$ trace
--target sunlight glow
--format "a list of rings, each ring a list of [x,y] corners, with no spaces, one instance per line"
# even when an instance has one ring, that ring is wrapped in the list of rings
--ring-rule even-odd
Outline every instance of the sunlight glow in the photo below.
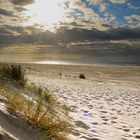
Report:
[[[30,25],[37,24],[41,26],[44,26],[46,29],[51,30],[55,30],[55,27],[59,25],[60,22],[65,22],[66,18],[65,20],[65,12],[66,12],[64,7],[61,4],[66,0],[36,0],[34,4],[24,7],[28,10],[25,13],[26,16],[29,17],[28,23],[26,23]]]

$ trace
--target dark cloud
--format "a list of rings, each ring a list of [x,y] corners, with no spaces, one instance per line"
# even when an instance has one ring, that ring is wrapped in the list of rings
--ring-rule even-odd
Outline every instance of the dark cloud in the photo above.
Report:
[[[48,31],[44,31],[40,29],[30,26],[26,27],[16,26],[12,26],[4,25],[6,26],[1,26],[0,31],[0,42],[4,44],[5,43],[9,42],[10,43],[21,43],[19,42],[26,43],[47,43],[54,44],[59,42],[63,43],[76,42],[80,41],[81,42],[86,40],[87,41],[91,41],[102,40],[106,41],[107,40],[122,40],[129,39],[127,40],[136,39],[140,39],[140,29],[138,28],[132,28],[134,29],[126,28],[119,28],[113,29],[115,28],[111,28],[108,30],[104,31],[100,31],[96,29],[87,30],[85,29],[78,28],[68,29],[64,29],[55,33]]]
[[[6,35],[4,34],[11,36],[11,37],[14,36],[15,32],[20,34],[24,34],[24,28],[19,26],[15,26],[3,25],[2,27],[1,25],[0,31],[2,36],[3,34]]]
[[[115,29],[111,29],[106,32],[108,37],[105,37],[106,40],[106,38],[109,39],[109,38],[116,39],[140,39],[140,28],[119,28]]]
[[[5,9],[0,8],[0,15],[9,16],[13,16],[13,12],[5,10]]]
[[[112,26],[107,24],[102,24],[102,26],[107,28],[110,29],[112,28]]]
[[[0,42],[1,44],[10,43],[40,43],[55,44],[55,43],[57,39],[56,40],[56,35],[53,33],[49,31],[44,31],[44,32],[40,29],[35,28],[31,26],[26,27],[18,26],[11,26],[5,25],[0,27]]]
[[[132,28],[134,29],[126,28],[122,28],[112,29],[114,28],[104,31],[100,31],[96,29],[89,30],[85,29],[74,28],[72,29],[66,29],[58,33],[60,39],[65,42],[78,41],[82,41],[87,40],[91,41],[98,40],[114,40],[131,39],[140,39],[140,29],[138,28]]]
[[[14,7],[15,11],[20,12],[22,12],[26,10],[26,9],[20,6],[16,6]]]
[[[35,2],[33,1],[35,0],[11,0],[9,1],[16,5],[27,5]]]

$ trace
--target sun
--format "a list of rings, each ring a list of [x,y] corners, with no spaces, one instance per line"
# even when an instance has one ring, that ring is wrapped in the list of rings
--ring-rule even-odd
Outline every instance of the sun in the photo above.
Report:
[[[61,4],[65,1],[63,0],[36,0],[34,4],[24,7],[28,10],[24,13],[28,18],[28,22],[26,23],[30,25],[37,24],[38,24],[44,27],[49,30],[54,30],[56,26],[60,25],[58,24],[65,21],[65,8],[63,8]]]

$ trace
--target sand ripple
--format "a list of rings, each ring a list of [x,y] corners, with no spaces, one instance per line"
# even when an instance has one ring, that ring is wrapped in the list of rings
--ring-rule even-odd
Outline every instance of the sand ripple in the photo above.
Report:
[[[29,78],[32,81],[42,85],[46,87],[54,94],[59,97],[60,101],[66,104],[70,107],[70,116],[72,120],[75,127],[71,132],[70,136],[72,140],[136,140],[140,139],[140,86],[137,84],[133,84],[130,82],[123,82],[119,81],[119,82],[106,81],[102,82],[103,81],[82,80],[78,78],[74,80],[70,78],[59,78],[43,77],[32,75],[30,75]]]

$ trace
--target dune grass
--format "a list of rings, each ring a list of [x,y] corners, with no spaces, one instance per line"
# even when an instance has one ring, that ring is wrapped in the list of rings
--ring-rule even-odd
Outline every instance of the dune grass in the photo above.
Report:
[[[39,86],[36,86],[36,85],[32,83],[33,84],[27,85],[26,86],[26,87],[29,91],[33,93],[39,97],[43,99],[41,100],[43,100],[49,104],[50,105],[55,106],[59,105],[56,103],[58,103],[57,99],[50,93],[48,89],[43,88]]]
[[[27,79],[25,77],[25,72],[21,66],[19,65],[12,65],[4,64],[0,64],[0,75],[8,79],[13,80],[20,84],[21,86],[25,86],[25,85],[27,81]]]
[[[7,108],[9,108],[13,110],[22,116],[28,121],[31,123],[34,128],[38,130],[38,132],[41,136],[42,140],[44,140],[48,138],[56,140],[68,140],[67,135],[68,134],[71,127],[70,123],[68,123],[66,113],[64,114],[65,118],[63,118],[59,113],[58,115],[56,110],[60,110],[61,113],[65,113],[61,110],[67,110],[62,107],[59,103],[56,98],[52,96],[52,95],[49,91],[35,85],[36,84],[28,85],[25,76],[25,70],[24,72],[21,66],[13,65],[1,65],[0,68],[0,75],[2,79],[3,77],[2,81],[0,78],[0,94],[1,94],[6,97],[8,101],[7,104]],[[12,82],[7,82],[8,80],[11,81],[16,81],[16,83],[22,85],[22,91],[26,91],[26,95],[28,96],[24,96],[24,94],[21,94],[20,90],[12,88]],[[30,96],[28,95],[33,94]]]

